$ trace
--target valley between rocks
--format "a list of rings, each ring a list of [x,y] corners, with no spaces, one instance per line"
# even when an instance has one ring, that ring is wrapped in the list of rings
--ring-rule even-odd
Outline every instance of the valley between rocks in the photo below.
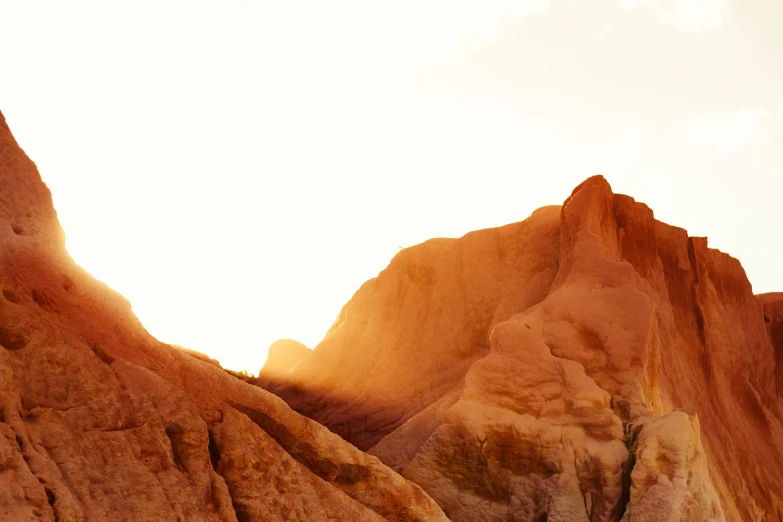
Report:
[[[400,252],[379,276],[365,283],[343,309],[323,341],[311,352],[292,340],[279,342],[258,378],[237,378],[207,356],[158,342],[143,329],[126,300],[77,266],[64,249],[64,237],[48,189],[0,116],[0,519],[18,521],[294,521],[507,521],[522,522],[783,521],[783,294],[754,295],[740,262],[681,229],[656,221],[649,207],[616,193],[600,175],[583,182],[561,206],[542,207],[523,222],[474,232],[458,239],[434,239]]]

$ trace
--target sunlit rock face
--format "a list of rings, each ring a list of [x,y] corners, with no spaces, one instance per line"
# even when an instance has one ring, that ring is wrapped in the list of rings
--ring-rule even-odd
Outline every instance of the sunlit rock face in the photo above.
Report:
[[[297,341],[289,339],[281,339],[272,343],[268,350],[268,356],[266,362],[259,372],[259,376],[263,377],[278,378],[286,375],[300,362],[311,353],[311,350],[303,344]]]
[[[297,409],[383,461],[420,486],[436,500],[452,520],[569,521],[783,521],[783,396],[781,382],[781,295],[756,298],[739,262],[680,229],[654,220],[651,209],[627,196],[615,194],[601,176],[588,179],[559,207],[544,207],[521,223],[471,233],[459,239],[436,239],[402,251],[378,277],[365,283],[346,305],[325,339],[283,379],[259,381]]]
[[[631,484],[628,505],[623,518],[623,522],[640,521],[648,522],[689,520],[696,521],[714,521],[725,520],[719,501],[709,477],[707,462],[700,439],[699,423],[695,413],[678,410],[661,416],[649,416],[641,418],[634,424],[630,439],[632,456]]]
[[[364,284],[340,313],[337,320],[318,347],[291,372],[294,385],[278,389],[282,396],[362,449],[368,449],[408,419],[446,395],[462,382],[469,366],[489,353],[489,333],[495,325],[508,319],[518,311],[531,307],[545,298],[557,272],[560,246],[559,206],[540,209],[525,222],[495,229],[473,232],[460,239],[433,239],[413,248],[402,250],[378,277]]]
[[[63,236],[48,192],[31,161],[20,151],[0,114],[0,520],[17,521],[284,521],[416,521],[447,520],[439,507],[420,488],[317,423],[297,414],[272,394],[234,378],[208,358],[164,345],[151,337],[133,315],[128,302],[75,265],[63,248]]]

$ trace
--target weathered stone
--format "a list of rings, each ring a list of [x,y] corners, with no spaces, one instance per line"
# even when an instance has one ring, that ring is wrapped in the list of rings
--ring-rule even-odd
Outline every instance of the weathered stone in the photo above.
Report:
[[[631,476],[630,501],[623,517],[624,522],[671,522],[688,521],[721,522],[725,520],[717,495],[710,480],[706,457],[700,439],[699,423],[695,414],[677,411],[665,415],[642,419],[638,427],[634,425],[634,439],[631,447],[634,452],[634,464]]]
[[[670,503],[655,502],[666,520],[783,520],[783,406],[780,383],[779,298],[771,296],[756,298],[738,260],[707,247],[707,241],[655,220],[650,209],[629,197],[615,194],[599,175],[579,185],[561,207],[544,207],[522,223],[471,233],[459,239],[432,240],[402,251],[378,277],[364,284],[345,307],[327,337],[282,380],[262,383],[293,406],[378,457],[424,488],[453,520],[565,520],[618,521],[629,513],[651,513],[643,497],[654,459],[692,474],[691,483],[672,485]],[[629,451],[643,421],[644,443]],[[674,448],[665,445],[672,430]],[[641,450],[646,464],[635,464]],[[671,413],[683,407],[693,414]]]
[[[775,359],[776,363],[775,368],[776,386],[779,399],[783,400],[783,292],[762,294],[757,296],[763,308],[764,320],[769,336],[775,352]]]
[[[298,415],[272,394],[234,378],[213,362],[159,342],[148,334],[132,313],[128,302],[74,264],[63,248],[62,234],[48,193],[33,164],[16,145],[0,116],[0,359],[0,516],[3,520],[96,521],[112,520],[167,521],[369,520],[414,521],[447,520],[438,506],[419,487],[309,419]]]

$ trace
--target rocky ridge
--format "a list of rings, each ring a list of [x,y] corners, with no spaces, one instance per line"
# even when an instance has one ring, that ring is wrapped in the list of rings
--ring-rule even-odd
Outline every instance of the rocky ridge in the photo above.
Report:
[[[18,146],[0,114],[0,432],[0,519],[18,521],[132,520],[137,521],[273,521],[277,520],[414,521],[447,520],[440,508],[420,488],[310,419],[298,415],[276,396],[232,377],[207,357],[194,356],[152,339],[133,314],[129,302],[77,266],[64,250],[64,237],[49,194],[33,163]]]
[[[569,521],[783,521],[783,391],[781,371],[781,294],[755,297],[740,263],[683,230],[655,220],[651,209],[627,196],[614,194],[606,181],[597,175],[578,186],[561,207],[543,207],[523,222],[470,233],[460,239],[435,239],[402,251],[378,277],[365,283],[345,306],[323,341],[282,378],[256,381],[284,398],[290,405],[390,465],[433,497],[452,520]]]
[[[680,229],[656,221],[649,207],[613,192],[603,177],[589,178],[559,207],[543,207],[523,222],[471,233],[459,239],[438,239],[401,251],[384,272],[358,289],[318,348],[305,352],[294,342],[281,343],[256,381],[287,401],[229,375],[211,358],[157,342],[136,320],[127,301],[75,265],[64,249],[64,237],[48,192],[35,167],[18,146],[0,117],[0,520],[382,520],[625,521],[779,521],[783,513],[783,293],[755,296],[739,262]]]

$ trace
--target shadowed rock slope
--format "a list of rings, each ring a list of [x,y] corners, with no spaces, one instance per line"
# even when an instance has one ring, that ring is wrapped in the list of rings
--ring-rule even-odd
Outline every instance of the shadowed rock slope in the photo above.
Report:
[[[134,316],[128,302],[75,265],[65,251],[64,240],[49,193],[32,162],[19,149],[0,114],[0,420],[0,520],[17,521],[189,521],[364,520],[414,521],[447,520],[440,509],[420,488],[318,424],[291,411],[278,397],[230,376],[206,357],[200,360],[151,338]]]
[[[755,297],[739,262],[678,228],[656,221],[650,208],[612,190],[599,175],[579,185],[561,207],[544,207],[521,223],[471,233],[459,239],[435,239],[402,251],[378,277],[365,283],[347,303],[324,340],[302,361],[276,381],[258,380],[297,409],[389,464],[430,493],[452,520],[567,521],[783,521],[783,387],[781,379],[783,309],[780,294]]]

